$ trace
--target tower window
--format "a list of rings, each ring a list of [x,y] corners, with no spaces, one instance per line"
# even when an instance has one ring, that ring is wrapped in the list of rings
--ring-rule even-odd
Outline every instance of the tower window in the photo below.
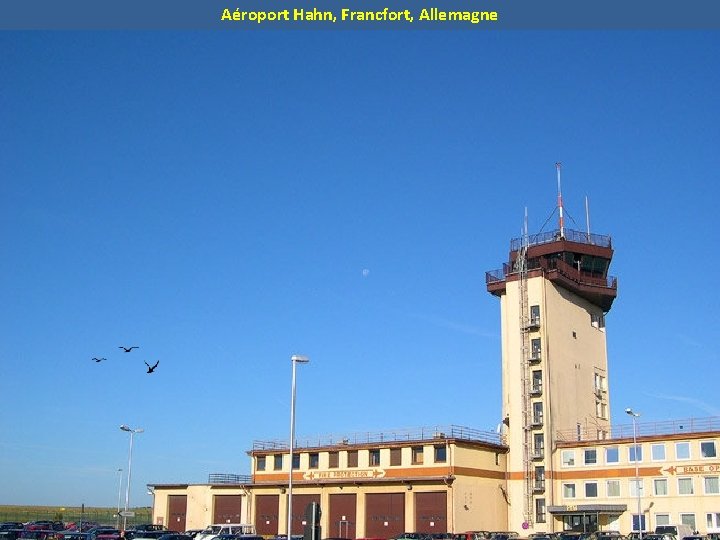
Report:
[[[536,326],[540,325],[540,306],[538,305],[532,305],[530,308],[530,324],[534,326]]]
[[[380,464],[380,450],[378,449],[374,449],[369,451],[369,466],[379,466]]]
[[[423,464],[423,447],[421,446],[415,446],[417,447],[412,447],[412,464],[417,465]]]
[[[319,454],[317,453],[310,453],[309,456],[309,468],[314,469],[318,468],[319,466]]]
[[[257,460],[256,470],[260,471],[264,471],[266,467],[266,456],[259,456],[258,455]]]

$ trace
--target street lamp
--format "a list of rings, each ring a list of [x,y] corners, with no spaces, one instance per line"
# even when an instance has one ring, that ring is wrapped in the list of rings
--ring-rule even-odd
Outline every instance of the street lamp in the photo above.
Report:
[[[125,531],[127,523],[127,516],[129,505],[131,478],[132,456],[134,434],[144,432],[144,429],[140,428],[133,429],[124,424],[119,427],[123,431],[130,433],[129,451],[128,468],[125,502],[123,517],[123,525],[122,530]]]
[[[309,363],[309,357],[302,355],[292,355],[291,359],[292,365],[291,405],[290,418],[290,431],[289,454],[290,463],[289,474],[288,493],[287,516],[287,540],[291,540],[292,512],[292,498],[293,476],[293,457],[295,433],[295,411],[296,389],[296,365],[299,363]]]
[[[639,456],[637,442],[637,425],[636,421],[640,414],[635,412],[630,408],[626,408],[625,412],[632,417],[633,427],[633,437],[635,460],[635,475],[637,494],[637,507],[638,519],[639,539],[642,540],[643,536],[643,516],[641,508],[641,489],[639,475]]]
[[[121,501],[122,479],[122,475],[123,469],[121,468],[117,468],[118,476],[118,490],[117,511],[117,515],[116,528],[120,529],[120,517]]]

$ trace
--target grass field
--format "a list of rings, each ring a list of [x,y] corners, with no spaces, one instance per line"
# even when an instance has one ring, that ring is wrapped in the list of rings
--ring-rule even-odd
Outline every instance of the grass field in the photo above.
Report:
[[[9,521],[27,522],[37,520],[47,520],[62,521],[66,523],[81,521],[91,521],[109,525],[116,525],[116,508],[103,507],[43,506],[24,506],[0,505],[0,522]],[[128,525],[139,523],[151,523],[152,511],[150,507],[131,508],[135,513],[135,518],[128,518]]]

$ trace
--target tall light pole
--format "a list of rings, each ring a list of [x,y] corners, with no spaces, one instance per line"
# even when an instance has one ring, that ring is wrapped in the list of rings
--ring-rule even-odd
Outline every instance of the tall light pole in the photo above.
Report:
[[[293,477],[293,459],[295,432],[295,412],[296,390],[296,365],[299,363],[309,363],[309,357],[302,355],[292,355],[291,359],[292,367],[291,401],[290,422],[289,458],[290,462],[289,467],[288,490],[287,517],[287,540],[291,540],[292,512],[292,499]]]
[[[118,476],[118,490],[117,511],[117,515],[116,528],[120,529],[120,517],[121,501],[122,479],[122,475],[123,469],[121,468],[117,468]]]
[[[130,433],[129,452],[127,479],[125,502],[123,520],[123,526],[122,530],[125,531],[127,523],[127,514],[129,506],[129,503],[131,480],[132,454],[134,434],[144,432],[144,429],[140,428],[133,429],[124,424],[119,427],[123,431]]]
[[[641,506],[641,488],[639,476],[639,455],[637,443],[637,425],[636,421],[640,414],[635,412],[630,408],[626,408],[625,412],[632,417],[633,427],[633,439],[635,459],[635,474],[637,494],[637,507],[638,519],[639,539],[642,540],[643,536],[643,516]]]

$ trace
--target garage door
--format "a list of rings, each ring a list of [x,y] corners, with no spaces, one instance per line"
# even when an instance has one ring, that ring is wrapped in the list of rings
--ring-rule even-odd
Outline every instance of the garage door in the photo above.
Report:
[[[404,532],[405,512],[405,494],[401,492],[400,493],[378,494],[366,494],[366,501],[365,536],[369,538],[392,538]]]
[[[166,525],[168,529],[180,532],[184,532],[186,528],[187,496],[185,495],[168,495],[168,520]]]
[[[447,494],[444,492],[415,493],[415,531],[434,533],[441,533],[448,532],[447,527]]]
[[[326,538],[341,538],[356,539],[356,494],[331,494],[329,497],[328,530],[323,532],[322,536]]]
[[[278,523],[279,505],[279,495],[257,495],[254,500],[255,502],[255,520],[256,532],[260,535],[264,535],[273,536],[279,533]]]
[[[241,523],[242,495],[214,495],[213,524],[232,523]]]

